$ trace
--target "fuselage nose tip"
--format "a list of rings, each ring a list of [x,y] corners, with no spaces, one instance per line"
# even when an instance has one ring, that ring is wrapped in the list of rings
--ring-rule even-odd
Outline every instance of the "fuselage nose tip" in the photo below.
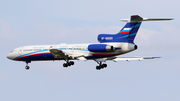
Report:
[[[8,59],[12,60],[12,58],[11,54],[8,54],[7,57]]]

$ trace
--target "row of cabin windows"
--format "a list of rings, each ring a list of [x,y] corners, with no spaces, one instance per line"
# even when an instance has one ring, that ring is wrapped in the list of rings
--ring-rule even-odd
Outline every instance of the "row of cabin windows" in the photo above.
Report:
[[[45,50],[49,50],[47,49],[33,49],[35,50],[31,49],[25,49],[22,51],[36,51]],[[62,50],[66,50],[79,49],[86,49],[84,48],[59,48]]]

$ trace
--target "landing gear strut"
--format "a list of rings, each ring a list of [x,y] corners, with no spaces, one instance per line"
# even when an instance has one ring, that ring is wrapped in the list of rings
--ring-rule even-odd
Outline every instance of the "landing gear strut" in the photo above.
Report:
[[[102,62],[95,61],[100,65],[95,67],[97,68],[95,69],[99,70],[107,67],[107,64],[102,64]]]
[[[29,68],[28,63],[31,63],[31,61],[26,61],[26,64],[25,69],[28,70],[29,70],[30,66]]]
[[[65,60],[67,62],[63,64],[63,67],[67,67],[75,64],[74,63],[73,61]]]

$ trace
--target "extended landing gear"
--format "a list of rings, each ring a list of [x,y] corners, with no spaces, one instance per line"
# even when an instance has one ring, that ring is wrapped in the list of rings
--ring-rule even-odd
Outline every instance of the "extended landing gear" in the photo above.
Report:
[[[95,69],[99,70],[107,67],[107,64],[103,64],[95,67],[97,68]]]
[[[31,63],[31,61],[26,61],[26,64],[25,69],[28,70],[30,69],[30,66],[29,68],[28,63]]]
[[[67,62],[63,64],[63,67],[67,67],[75,64],[74,63],[73,61],[65,61]]]
[[[97,68],[95,69],[99,70],[107,67],[107,64],[102,64],[102,62],[95,61],[100,65],[95,67]]]
[[[29,70],[30,67],[29,66],[25,66],[25,69],[28,70]]]

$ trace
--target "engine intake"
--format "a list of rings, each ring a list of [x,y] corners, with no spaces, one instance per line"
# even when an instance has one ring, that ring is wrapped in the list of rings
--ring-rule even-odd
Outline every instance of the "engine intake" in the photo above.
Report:
[[[91,44],[88,46],[88,50],[92,52],[102,52],[113,51],[114,49],[114,47],[106,44]]]
[[[137,49],[139,47],[136,45],[135,44],[134,49]]]

